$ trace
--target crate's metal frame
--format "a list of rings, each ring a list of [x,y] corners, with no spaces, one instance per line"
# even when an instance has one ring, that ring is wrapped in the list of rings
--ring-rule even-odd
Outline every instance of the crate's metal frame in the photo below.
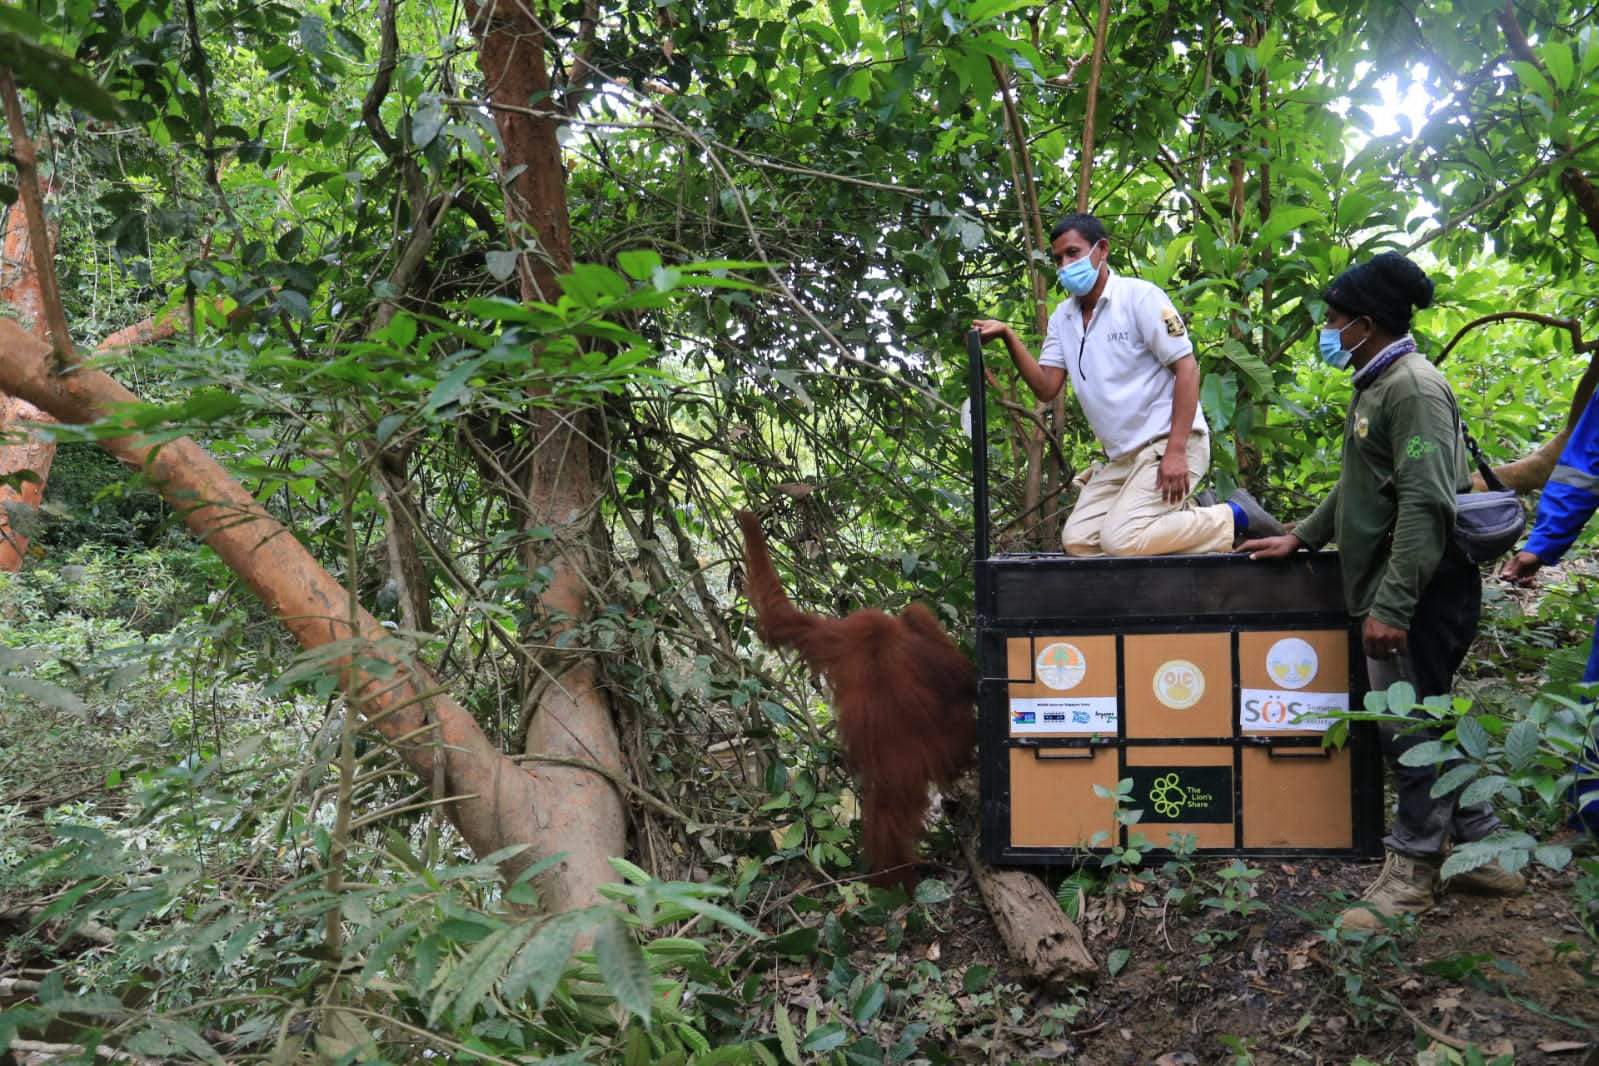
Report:
[[[1264,749],[1274,758],[1316,758],[1324,755],[1320,736],[1245,734],[1239,726],[1238,634],[1253,630],[1346,630],[1349,638],[1349,699],[1358,707],[1366,689],[1358,631],[1344,610],[1338,558],[1334,552],[1303,552],[1284,560],[1265,561],[1224,554],[1127,559],[1075,558],[1056,553],[991,555],[986,436],[986,402],[981,339],[974,329],[969,335],[977,663],[979,674],[979,724],[982,855],[991,863],[1068,863],[1097,849],[1013,846],[1011,840],[1010,756],[1013,750],[1031,748],[1041,757],[1085,749],[1115,748],[1119,777],[1126,776],[1129,751],[1175,745],[1224,749],[1232,764],[1235,808],[1240,812],[1232,847],[1201,849],[1208,854],[1269,855],[1375,855],[1381,852],[1383,809],[1381,763],[1375,730],[1363,723],[1352,724],[1346,748],[1350,761],[1352,842],[1348,848],[1244,848],[1241,797],[1243,752],[1250,748]],[[1132,634],[1225,632],[1232,635],[1232,737],[1128,739],[1124,713],[1116,737],[1017,737],[1010,734],[1006,642],[1013,637],[1114,635],[1118,645],[1117,702],[1125,708],[1126,684],[1120,652],[1123,640]],[[1135,828],[1159,847],[1152,826]],[[1125,827],[1119,839],[1103,845],[1127,845]]]

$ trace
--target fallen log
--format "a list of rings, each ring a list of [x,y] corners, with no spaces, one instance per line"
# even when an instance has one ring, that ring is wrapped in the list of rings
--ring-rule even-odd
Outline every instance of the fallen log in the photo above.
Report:
[[[1067,917],[1053,894],[1037,875],[1021,869],[996,869],[981,861],[977,849],[978,832],[975,825],[963,825],[958,835],[967,864],[1012,961],[1019,966],[1025,979],[1055,994],[1063,994],[1097,980],[1100,970],[1076,925]],[[976,796],[967,796],[960,805],[961,811],[976,811]]]

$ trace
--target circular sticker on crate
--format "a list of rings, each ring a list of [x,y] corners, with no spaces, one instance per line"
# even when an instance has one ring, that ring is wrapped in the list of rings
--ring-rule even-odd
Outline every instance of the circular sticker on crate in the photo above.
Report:
[[[1173,659],[1162,664],[1154,673],[1153,688],[1156,699],[1163,705],[1175,710],[1188,709],[1199,702],[1205,692],[1205,677],[1199,667],[1190,661],[1182,659]]]
[[[1291,637],[1278,640],[1271,646],[1266,655],[1266,669],[1271,679],[1284,689],[1297,690],[1309,685],[1316,677],[1319,667],[1319,659],[1313,646],[1302,638]]]
[[[1061,642],[1047,645],[1038,655],[1036,661],[1036,672],[1038,680],[1050,689],[1064,691],[1075,687],[1082,681],[1086,673],[1086,658],[1081,650],[1073,644]]]

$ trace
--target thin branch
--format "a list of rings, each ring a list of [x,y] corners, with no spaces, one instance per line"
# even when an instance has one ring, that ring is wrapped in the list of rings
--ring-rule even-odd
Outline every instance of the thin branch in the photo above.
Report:
[[[519,763],[550,764],[565,766],[589,771],[609,781],[619,789],[660,814],[699,829],[757,834],[783,828],[772,824],[748,823],[713,823],[692,817],[642,789],[624,776],[606,767],[583,759],[548,753],[512,757]]]
[[[1078,207],[1079,212],[1086,212],[1089,208],[1095,135],[1097,100],[1103,65],[1107,35],[1109,0],[1100,0],[1089,81],[1083,137],[1083,145],[1079,168]]]
[[[762,169],[825,180],[872,190],[916,197],[928,195],[928,190],[919,187],[890,184],[779,162],[738,149],[734,146],[696,138],[696,145],[712,150]],[[565,119],[564,112],[557,109],[524,107],[491,100],[456,96],[441,97],[441,103],[472,110],[484,109],[499,110],[534,118]],[[584,118],[582,127],[594,129],[633,130],[662,133],[681,133],[685,127],[674,120],[665,124],[647,121],[627,122]],[[654,101],[630,86],[615,82],[616,87],[628,90],[642,97],[653,111],[657,109]]]
[[[1528,321],[1567,331],[1571,335],[1574,354],[1583,354],[1599,348],[1599,339],[1585,340],[1582,335],[1582,322],[1576,319],[1522,311],[1503,311],[1479,317],[1460,327],[1442,350],[1434,363],[1441,366],[1452,350],[1471,332],[1478,328],[1492,323],[1513,320]]]

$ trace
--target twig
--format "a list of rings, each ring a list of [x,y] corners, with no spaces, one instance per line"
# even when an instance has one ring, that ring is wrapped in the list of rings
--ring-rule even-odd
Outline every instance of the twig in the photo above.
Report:
[[[700,829],[758,834],[775,830],[782,827],[771,824],[742,824],[711,823],[692,817],[642,789],[619,773],[593,762],[579,758],[548,753],[539,753],[512,757],[521,764],[545,763],[575,768],[591,772],[606,779],[618,788],[659,813]]]
[[[29,1040],[15,1039],[10,1044],[10,1051],[17,1056],[17,1061],[37,1061],[48,1062],[60,1058],[72,1057],[81,1059],[88,1049],[83,1046],[67,1044],[55,1044]],[[140,1057],[102,1045],[94,1048],[94,1057],[108,1059],[115,1062],[134,1063],[143,1066],[156,1066],[157,1060]],[[22,1056],[40,1056],[40,1059],[27,1059]]]
[[[1401,1012],[1418,1028],[1434,1040],[1456,1050],[1464,1050],[1471,1046],[1470,1042],[1449,1036],[1448,1034],[1431,1026],[1422,1020],[1400,1002],[1398,1006]]]

